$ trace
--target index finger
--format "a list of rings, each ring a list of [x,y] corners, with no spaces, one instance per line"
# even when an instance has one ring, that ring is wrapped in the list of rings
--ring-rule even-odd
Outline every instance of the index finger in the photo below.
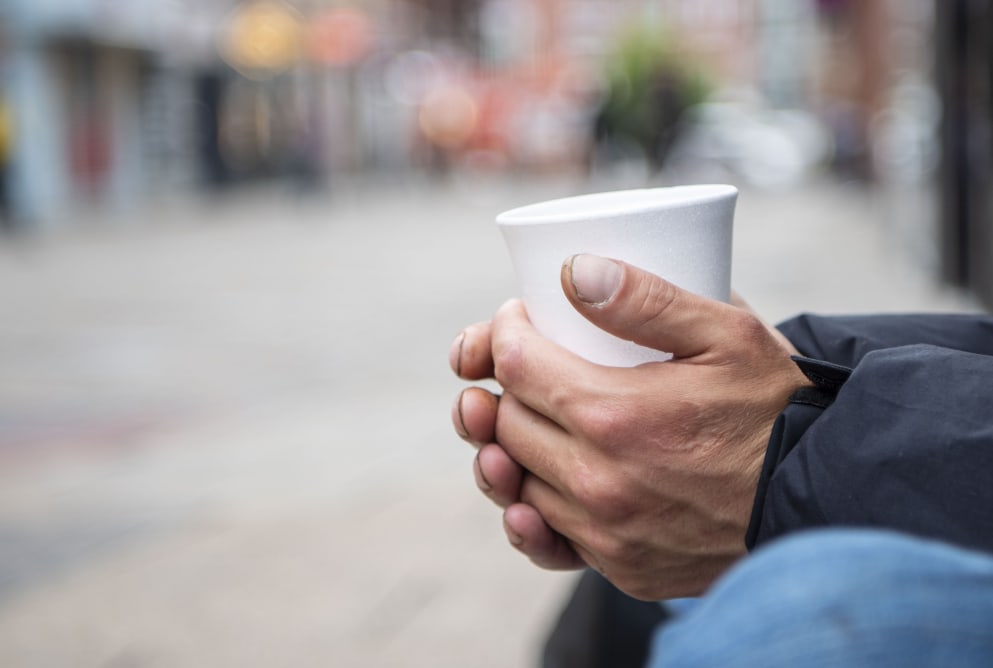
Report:
[[[495,377],[498,383],[525,405],[563,427],[566,431],[573,432],[577,422],[576,415],[577,407],[599,393],[598,389],[604,386],[609,369],[587,361],[541,335],[529,321],[524,304],[519,300],[510,300],[498,310],[491,323],[491,340]]]

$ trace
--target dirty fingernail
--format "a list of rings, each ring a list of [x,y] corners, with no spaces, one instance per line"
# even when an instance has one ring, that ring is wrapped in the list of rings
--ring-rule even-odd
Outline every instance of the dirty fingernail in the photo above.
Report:
[[[620,285],[622,274],[621,268],[616,262],[594,255],[582,254],[571,257],[570,266],[570,279],[575,290],[577,298],[581,301],[593,305],[601,305],[609,301],[616,293]]]
[[[463,331],[454,341],[450,349],[449,358],[450,366],[457,375],[461,376],[461,355],[466,333]]]
[[[489,492],[493,489],[483,472],[479,460],[479,455],[478,452],[474,460],[474,470],[478,488],[484,492]]]
[[[456,431],[459,436],[464,439],[468,439],[469,435],[464,423],[462,403],[465,392],[464,389],[456,398],[452,408],[452,421]]]

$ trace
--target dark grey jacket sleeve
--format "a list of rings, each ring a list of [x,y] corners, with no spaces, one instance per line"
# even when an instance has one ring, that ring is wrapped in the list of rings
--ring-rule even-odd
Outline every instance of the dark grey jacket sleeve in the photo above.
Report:
[[[993,319],[987,316],[923,316],[830,318],[803,316],[780,327],[803,354],[818,359],[798,361],[819,389],[796,395],[774,426],[747,539],[750,548],[787,533],[820,525],[890,528],[993,552]]]
[[[988,315],[942,314],[875,315],[865,316],[822,316],[805,314],[782,323],[778,327],[804,356],[848,367],[855,367],[869,352],[908,345],[923,344],[986,355],[993,355],[993,317]]]

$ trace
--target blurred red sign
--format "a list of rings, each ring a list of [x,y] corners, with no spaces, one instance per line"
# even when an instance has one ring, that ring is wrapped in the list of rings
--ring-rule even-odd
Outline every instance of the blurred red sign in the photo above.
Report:
[[[369,53],[373,47],[375,27],[373,21],[367,13],[355,8],[338,8],[319,13],[308,24],[308,53],[314,61],[325,64],[342,66],[353,64]]]

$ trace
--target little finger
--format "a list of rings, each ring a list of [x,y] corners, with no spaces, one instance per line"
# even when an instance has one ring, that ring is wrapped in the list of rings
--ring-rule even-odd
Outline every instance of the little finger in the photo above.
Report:
[[[582,568],[586,565],[572,546],[565,538],[550,528],[544,521],[537,509],[524,503],[517,503],[505,509],[503,521],[505,532],[510,543],[518,550],[527,556],[535,565],[548,570],[574,570]]]

